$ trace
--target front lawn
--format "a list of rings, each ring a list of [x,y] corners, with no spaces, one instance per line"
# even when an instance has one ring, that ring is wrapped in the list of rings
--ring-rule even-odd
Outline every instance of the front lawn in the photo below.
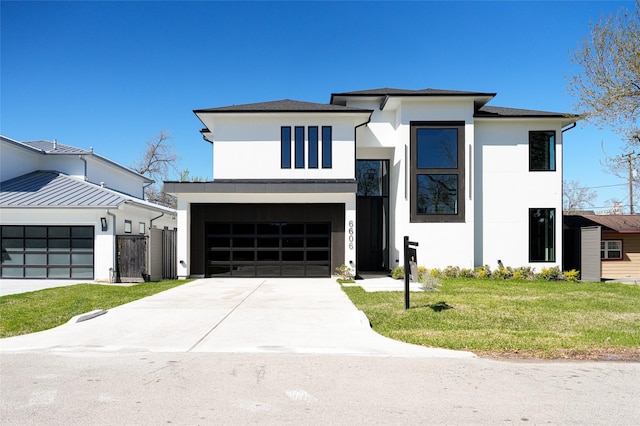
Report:
[[[31,333],[48,329],[58,326],[68,321],[73,317],[93,310],[102,309],[106,310],[189,282],[189,280],[174,280],[172,281],[148,282],[130,286],[121,286],[90,284],[80,284],[0,297],[0,337],[7,337]]]
[[[404,311],[404,292],[381,292],[367,293],[360,287],[343,287],[346,293],[355,305],[367,315],[375,331],[390,338],[420,345],[470,351],[483,355],[521,357],[640,360],[640,286],[608,283],[581,283],[443,278],[439,292],[411,292],[411,309]]]

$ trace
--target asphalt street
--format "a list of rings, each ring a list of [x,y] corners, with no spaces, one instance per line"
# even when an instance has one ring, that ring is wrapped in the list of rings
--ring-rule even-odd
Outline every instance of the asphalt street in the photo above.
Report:
[[[636,426],[640,421],[640,363],[495,361],[476,357],[471,353],[414,346],[384,338],[371,330],[366,319],[351,303],[334,280],[254,279],[238,280],[211,279],[195,281],[116,308],[80,323],[77,318],[52,330],[0,340],[0,425],[185,425],[304,424],[461,425],[528,424]],[[366,284],[375,290],[392,289],[399,284],[385,280]]]
[[[506,362],[475,358],[423,358],[306,354],[159,353],[48,352],[2,354],[2,372],[1,424],[6,425],[232,425],[258,424],[335,425],[492,425],[496,424],[557,425],[640,425],[640,364],[604,362]]]

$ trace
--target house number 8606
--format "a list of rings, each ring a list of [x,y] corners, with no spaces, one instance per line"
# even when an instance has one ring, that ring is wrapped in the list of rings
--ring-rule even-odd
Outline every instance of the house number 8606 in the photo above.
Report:
[[[354,246],[354,224],[353,220],[350,220],[348,224],[349,226],[349,231],[348,229],[349,235],[348,239],[349,243],[349,249],[353,250]]]

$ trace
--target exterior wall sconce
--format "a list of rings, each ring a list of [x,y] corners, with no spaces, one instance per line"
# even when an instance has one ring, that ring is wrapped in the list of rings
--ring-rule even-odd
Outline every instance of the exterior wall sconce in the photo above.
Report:
[[[108,218],[102,217],[100,219],[101,225],[101,229],[103,232],[108,230],[107,219]]]

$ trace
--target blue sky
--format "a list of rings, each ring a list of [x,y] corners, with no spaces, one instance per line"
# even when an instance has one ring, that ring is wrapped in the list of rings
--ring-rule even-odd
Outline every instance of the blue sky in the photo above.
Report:
[[[202,125],[191,110],[285,98],[327,103],[331,93],[382,87],[413,89],[431,88],[494,92],[498,95],[489,105],[574,113],[573,100],[566,92],[566,76],[576,71],[568,56],[599,16],[614,14],[623,6],[634,9],[634,1],[455,1],[367,2],[363,1],[321,2],[112,1],[98,2],[72,1],[1,1],[0,108],[0,133],[21,141],[47,139],[82,148],[93,147],[96,152],[127,166],[139,157],[146,141],[161,131],[169,132],[180,159],[179,167],[201,177],[212,178],[211,145],[201,139]],[[564,178],[578,181],[584,186],[597,188],[596,208],[608,207],[608,198],[628,199],[625,181],[606,173],[600,163],[603,157],[602,144],[610,156],[620,153],[621,137],[590,125],[581,125],[565,134]]]

